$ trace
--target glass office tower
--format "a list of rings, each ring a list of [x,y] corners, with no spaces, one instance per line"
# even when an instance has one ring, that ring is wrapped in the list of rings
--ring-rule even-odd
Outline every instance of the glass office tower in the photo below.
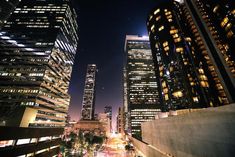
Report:
[[[132,35],[126,35],[125,51],[127,55],[126,72],[126,77],[124,77],[124,85],[127,90],[127,95],[128,109],[130,122],[131,134],[139,139],[141,136],[141,122],[148,121],[154,119],[157,112],[161,111],[160,108],[159,97],[159,93],[157,89],[157,85],[155,73],[154,68],[153,60],[148,37],[143,37]]]
[[[1,121],[4,121],[6,126],[20,126],[22,117],[25,113],[25,108],[35,109],[34,115],[27,116],[32,118],[27,126],[38,127],[60,127],[64,126],[69,104],[70,98],[68,91],[71,74],[78,43],[76,15],[68,0],[47,0],[43,1],[39,0],[22,0],[11,15],[0,32],[0,115]]]
[[[94,120],[95,101],[95,95],[96,77],[97,69],[95,64],[89,64],[87,68],[87,70],[85,84],[83,98],[82,106],[81,117],[82,120]]]
[[[177,3],[179,2],[169,0],[158,5],[150,14],[148,18],[147,23],[154,60],[156,68],[156,72],[159,84],[161,96],[161,102],[163,103],[164,109],[162,110],[171,110],[189,108],[197,108],[210,107],[224,105],[229,103],[230,96],[223,78],[221,74],[226,72],[222,67],[217,64],[218,57],[217,59],[210,53],[217,53],[211,49],[210,38],[205,39],[205,34],[199,29],[194,17],[191,16],[191,12],[184,3]]]
[[[234,94],[235,86],[235,53],[234,55],[235,48],[234,44],[235,40],[235,4],[233,0],[222,0],[224,1],[216,0],[209,0],[205,1],[199,0],[185,0],[185,4],[192,18],[195,25],[195,29],[197,29],[201,39],[206,44],[206,48],[209,56],[212,60],[211,62],[214,66],[214,71],[216,72],[221,83],[221,85],[216,83],[216,86],[224,90],[224,96],[220,98],[223,103],[235,103],[235,92]]]

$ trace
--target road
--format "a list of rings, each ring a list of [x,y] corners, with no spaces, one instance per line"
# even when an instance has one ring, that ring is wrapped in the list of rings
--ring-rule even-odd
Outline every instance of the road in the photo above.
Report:
[[[125,149],[125,145],[128,143],[119,136],[111,136],[106,142],[100,150],[101,151],[96,152],[95,155],[97,157],[135,157],[136,154],[135,151],[126,151]]]

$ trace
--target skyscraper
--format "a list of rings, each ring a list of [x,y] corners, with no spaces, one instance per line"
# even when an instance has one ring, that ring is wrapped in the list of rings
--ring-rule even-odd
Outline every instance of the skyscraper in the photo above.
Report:
[[[141,128],[140,126],[141,122],[148,121],[154,118],[155,114],[160,110],[159,93],[157,89],[158,86],[156,82],[156,78],[154,68],[151,51],[149,42],[148,37],[143,37],[132,35],[126,35],[125,51],[127,55],[126,72],[126,79],[124,76],[124,86],[126,82],[128,109],[128,111],[130,114],[130,118],[129,116],[130,122],[131,134],[137,138],[141,136]]]
[[[123,134],[124,134],[124,109],[123,111],[124,108],[123,107],[119,107],[118,109],[117,120],[116,121],[117,125],[116,123],[117,131],[118,133]]]
[[[217,106],[228,104],[230,99],[224,81],[221,74],[225,72],[221,66],[219,70],[215,61],[216,59],[210,54],[217,52],[209,49],[212,45],[208,43],[210,39],[205,39],[204,33],[203,35],[200,30],[196,25],[195,18],[190,15],[190,11],[184,4],[169,0],[162,3],[155,7],[148,17],[147,24],[156,70],[157,79],[159,84],[159,90],[164,110],[188,108],[199,108]]]
[[[108,116],[111,122],[112,118],[112,106],[105,106],[104,109],[104,114],[105,112]]]
[[[85,84],[83,98],[82,106],[81,117],[82,120],[94,120],[95,101],[95,93],[96,77],[97,69],[95,64],[89,64],[87,68],[87,70]]]
[[[112,129],[112,106],[105,106],[104,109],[104,114],[105,112],[110,120],[109,122],[110,122],[109,126],[110,124],[110,133]]]
[[[6,147],[0,149],[0,154],[4,156],[53,156],[58,154],[60,143],[61,141],[60,136],[63,132],[63,128],[65,124],[70,98],[68,94],[68,89],[78,41],[76,15],[75,11],[71,6],[69,0],[21,0],[0,31],[0,119],[1,125],[5,125],[5,127],[0,127],[0,131],[4,133],[1,139],[0,145]],[[12,0],[6,2],[14,2]]]
[[[234,52],[235,48],[234,42],[235,44],[235,6],[233,0],[222,0],[224,1],[216,0],[209,0],[205,1],[199,0],[185,0],[185,4],[193,21],[202,41],[205,43],[206,47],[205,47],[209,57],[211,58],[211,62],[214,66],[214,71],[216,72],[221,83],[221,85],[216,85],[223,89],[226,96],[222,99],[223,103],[231,103],[235,102],[235,92],[234,94],[235,86],[235,56]]]
[[[77,29],[76,14],[69,1],[65,0],[60,0],[56,1],[50,0],[45,1],[37,0],[22,0],[17,6],[0,32],[0,114],[1,120],[6,122],[6,125],[20,125],[16,121],[21,119],[24,108],[28,107],[36,110],[35,117],[30,123],[29,126],[58,127],[64,127],[70,99],[68,94],[68,90],[70,79],[78,42]],[[14,118],[19,115],[19,118]]]
[[[127,133],[129,129],[130,131],[130,123],[129,119],[130,115],[128,111],[128,100],[127,85],[127,79],[126,81],[127,77],[127,72],[125,66],[123,69],[123,80],[122,78],[123,84],[123,104],[124,120],[124,129]]]

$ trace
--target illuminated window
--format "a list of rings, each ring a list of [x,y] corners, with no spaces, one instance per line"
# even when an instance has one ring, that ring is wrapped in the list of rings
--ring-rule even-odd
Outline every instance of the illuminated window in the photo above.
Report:
[[[164,51],[168,51],[169,50],[169,46],[165,47],[164,46]]]
[[[216,5],[213,10],[214,13],[216,13],[219,8],[219,5]]]
[[[208,82],[204,81],[200,81],[200,85],[203,87],[209,87],[209,86]]]
[[[191,42],[191,38],[190,37],[186,37],[185,40],[189,42]]]
[[[173,38],[178,38],[179,36],[177,33],[173,35]]]
[[[181,40],[180,36],[179,38],[174,39],[174,42],[177,43],[181,41]]]
[[[204,74],[204,70],[200,68],[199,71],[200,74]]]
[[[162,16],[157,16],[159,17],[156,17],[156,21],[157,21],[162,18],[160,17]]]
[[[227,24],[229,20],[228,17],[225,17],[222,21],[220,25],[222,26],[220,27],[223,27]]]
[[[30,141],[29,137],[28,139],[18,139],[16,145],[28,144]]]
[[[160,26],[158,30],[161,31],[164,29],[164,26]]]
[[[173,20],[172,19],[168,19],[168,22],[172,22]]]
[[[168,88],[164,88],[163,91],[164,93],[168,93]]]
[[[156,43],[155,46],[155,48],[159,49],[158,43]]]
[[[168,46],[168,42],[166,40],[163,44],[163,48],[164,47]]]
[[[170,29],[170,34],[174,34],[179,32],[178,31],[177,29],[172,29],[171,31]]]
[[[231,38],[234,34],[232,30],[230,30],[227,34],[227,36],[226,34],[227,38]]]
[[[169,97],[167,93],[165,96],[165,99],[166,101],[169,100]]]
[[[154,11],[154,15],[155,15],[160,12],[160,9],[158,9]]]
[[[172,95],[177,98],[179,98],[183,96],[183,95],[182,91],[175,91],[177,92],[173,92]]]
[[[165,88],[166,86],[166,82],[164,82],[166,81],[162,82],[162,87]]]
[[[235,8],[231,13],[235,15]]]
[[[183,48],[181,47],[177,48],[176,47],[176,52],[183,52]]]
[[[151,27],[151,31],[154,32],[155,25],[152,25]]]
[[[208,80],[206,76],[204,75],[200,75],[200,79],[205,81]]]
[[[198,97],[193,97],[193,101],[196,102],[198,102],[198,100],[199,102]]]

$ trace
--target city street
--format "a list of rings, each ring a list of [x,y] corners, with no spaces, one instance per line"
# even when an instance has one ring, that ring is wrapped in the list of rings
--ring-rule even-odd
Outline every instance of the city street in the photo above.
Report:
[[[125,150],[125,146],[127,143],[127,141],[123,140],[120,136],[116,135],[112,135],[106,142],[103,146],[99,151],[95,153],[96,157],[135,157],[136,155],[135,151],[134,150],[130,150],[130,151]]]

